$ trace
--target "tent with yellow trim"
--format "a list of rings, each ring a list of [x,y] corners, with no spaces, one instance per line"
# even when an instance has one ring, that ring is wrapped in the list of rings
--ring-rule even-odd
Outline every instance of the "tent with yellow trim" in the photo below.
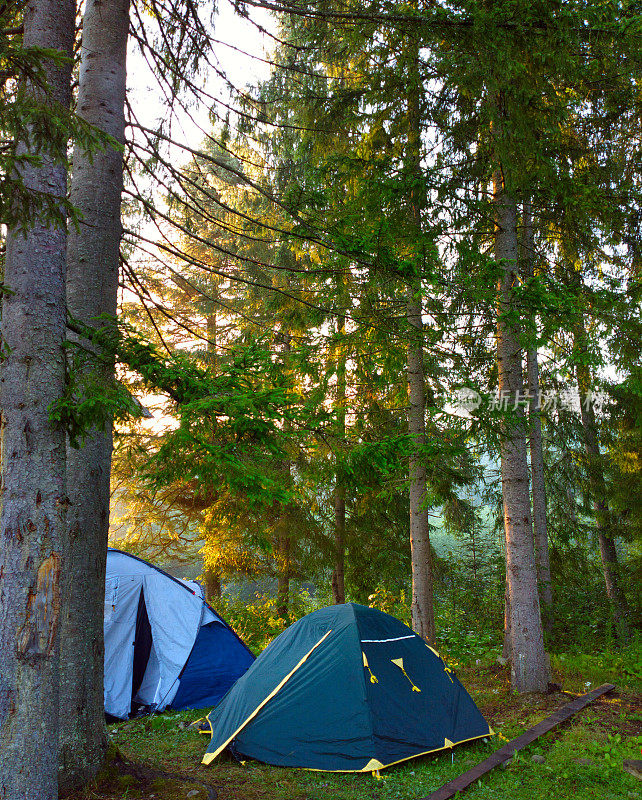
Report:
[[[228,747],[239,758],[250,757],[273,765],[346,772],[375,771],[401,761],[492,734],[492,730],[457,677],[436,652],[399,620],[377,610],[352,603],[320,609],[296,622],[272,642],[209,715],[212,738],[202,763],[209,764]]]

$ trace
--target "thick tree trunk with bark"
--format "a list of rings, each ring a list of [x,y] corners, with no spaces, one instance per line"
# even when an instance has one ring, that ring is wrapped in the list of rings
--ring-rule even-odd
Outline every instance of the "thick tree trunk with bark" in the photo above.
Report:
[[[529,435],[534,544],[538,578],[540,599],[546,629],[550,630],[552,619],[552,605],[553,601],[548,542],[545,480],[544,473],[538,356],[537,345],[531,345],[527,351],[527,384],[529,400]],[[523,250],[522,257],[524,274],[527,279],[534,277],[534,243],[533,226],[530,200],[523,203]],[[534,316],[532,334],[536,333],[536,320]]]
[[[630,612],[625,594],[620,583],[620,570],[613,532],[613,521],[607,498],[607,491],[599,443],[599,436],[590,392],[591,386],[591,377],[589,367],[579,358],[576,371],[581,411],[582,426],[586,453],[590,492],[592,496],[599,547],[607,595],[611,605],[618,638],[625,642],[629,636],[629,628],[627,620]],[[582,354],[587,352],[586,333],[582,322],[575,332],[574,341],[576,351]]]
[[[332,581],[333,600],[335,604],[345,604],[345,552],[346,544],[345,540],[346,522],[346,496],[344,479],[340,465],[337,465],[335,480],[334,503],[334,547],[335,551]],[[346,354],[344,348],[340,342],[337,363],[337,381],[336,400],[337,420],[338,428],[337,435],[342,443],[345,437],[346,375]],[[338,334],[341,338],[345,333],[345,317],[341,317],[338,321]]]
[[[81,449],[68,448],[67,463],[68,490],[71,503],[69,517],[69,575],[74,585],[66,583],[67,612],[63,618],[62,707],[60,742],[60,782],[63,792],[84,784],[96,774],[102,764],[107,744],[104,726],[103,671],[103,613],[107,539],[108,535],[112,436],[110,427],[105,431],[91,431]],[[71,202],[84,214],[78,230],[70,233],[68,252],[67,303],[70,316],[96,328],[106,324],[98,315],[116,316],[121,230],[120,206],[123,183],[123,152],[112,147],[90,156],[77,147],[74,154]],[[84,13],[78,100],[78,114],[123,144],[125,123],[126,54],[129,23],[129,0],[87,0]],[[113,381],[114,369],[112,363],[97,359],[88,368],[93,382],[107,386]]]
[[[523,398],[522,354],[516,324],[506,319],[512,305],[512,289],[517,277],[517,224],[516,203],[506,194],[501,173],[494,174],[495,227],[495,257],[502,265],[498,302],[497,351],[500,398],[507,400],[512,418],[506,417],[501,430],[501,467],[505,533],[511,667],[511,684],[518,692],[546,691],[549,673],[544,647],[533,540],[525,423],[523,409],[518,404]]]
[[[0,530],[0,796],[5,800],[55,800],[57,796],[58,758],[57,754],[61,593],[60,583],[66,534],[65,429],[49,420],[49,405],[60,399],[64,391],[65,289],[65,263],[66,231],[35,220],[27,231],[11,230],[8,234],[4,281],[12,293],[3,295],[2,314],[3,363],[0,377],[2,417],[2,476]],[[71,55],[74,33],[75,4],[69,0],[31,0],[24,10],[24,45],[55,49]],[[41,152],[42,164],[25,166],[22,171],[26,187],[62,199],[66,194],[67,166]],[[44,102],[70,106],[71,63],[61,67],[46,66],[51,93]],[[32,85],[24,90],[42,96]],[[19,152],[27,152],[28,145],[19,143]]]

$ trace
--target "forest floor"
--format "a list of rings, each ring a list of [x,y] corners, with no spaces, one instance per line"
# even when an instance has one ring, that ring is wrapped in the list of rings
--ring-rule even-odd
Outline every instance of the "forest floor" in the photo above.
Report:
[[[183,800],[384,800],[418,800],[471,767],[570,700],[604,682],[616,683],[617,691],[598,700],[517,754],[505,767],[495,768],[463,794],[470,800],[642,800],[642,781],[623,770],[623,759],[641,759],[642,739],[642,689],[639,678],[576,667],[571,662],[554,671],[554,680],[565,689],[548,695],[517,696],[510,689],[508,668],[495,663],[458,667],[456,672],[497,734],[492,739],[462,745],[450,751],[414,759],[381,772],[379,780],[371,774],[337,774],[271,767],[257,762],[220,761],[206,768],[200,762],[209,739],[184,726],[202,715],[197,712],[170,713],[113,725],[108,728],[117,754],[95,785],[69,800]]]

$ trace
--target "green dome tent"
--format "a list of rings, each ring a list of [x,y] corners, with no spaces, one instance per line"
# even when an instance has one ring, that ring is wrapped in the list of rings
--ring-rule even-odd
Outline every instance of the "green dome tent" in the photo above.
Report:
[[[213,737],[202,762],[209,765],[226,747],[240,757],[249,757],[274,765],[333,771],[375,771],[401,761],[492,734],[491,729],[456,676],[433,649],[401,622],[382,612],[356,604],[332,606],[309,614],[291,626],[271,643],[208,716]]]

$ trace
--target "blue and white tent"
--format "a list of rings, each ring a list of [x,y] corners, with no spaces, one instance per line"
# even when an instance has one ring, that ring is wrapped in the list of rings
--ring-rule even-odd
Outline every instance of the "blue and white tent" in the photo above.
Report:
[[[105,647],[104,690],[105,713],[123,720],[139,709],[154,710],[213,707],[256,658],[229,625],[205,602],[200,586],[196,582],[181,581],[133,555],[113,549],[108,549],[104,621]]]

